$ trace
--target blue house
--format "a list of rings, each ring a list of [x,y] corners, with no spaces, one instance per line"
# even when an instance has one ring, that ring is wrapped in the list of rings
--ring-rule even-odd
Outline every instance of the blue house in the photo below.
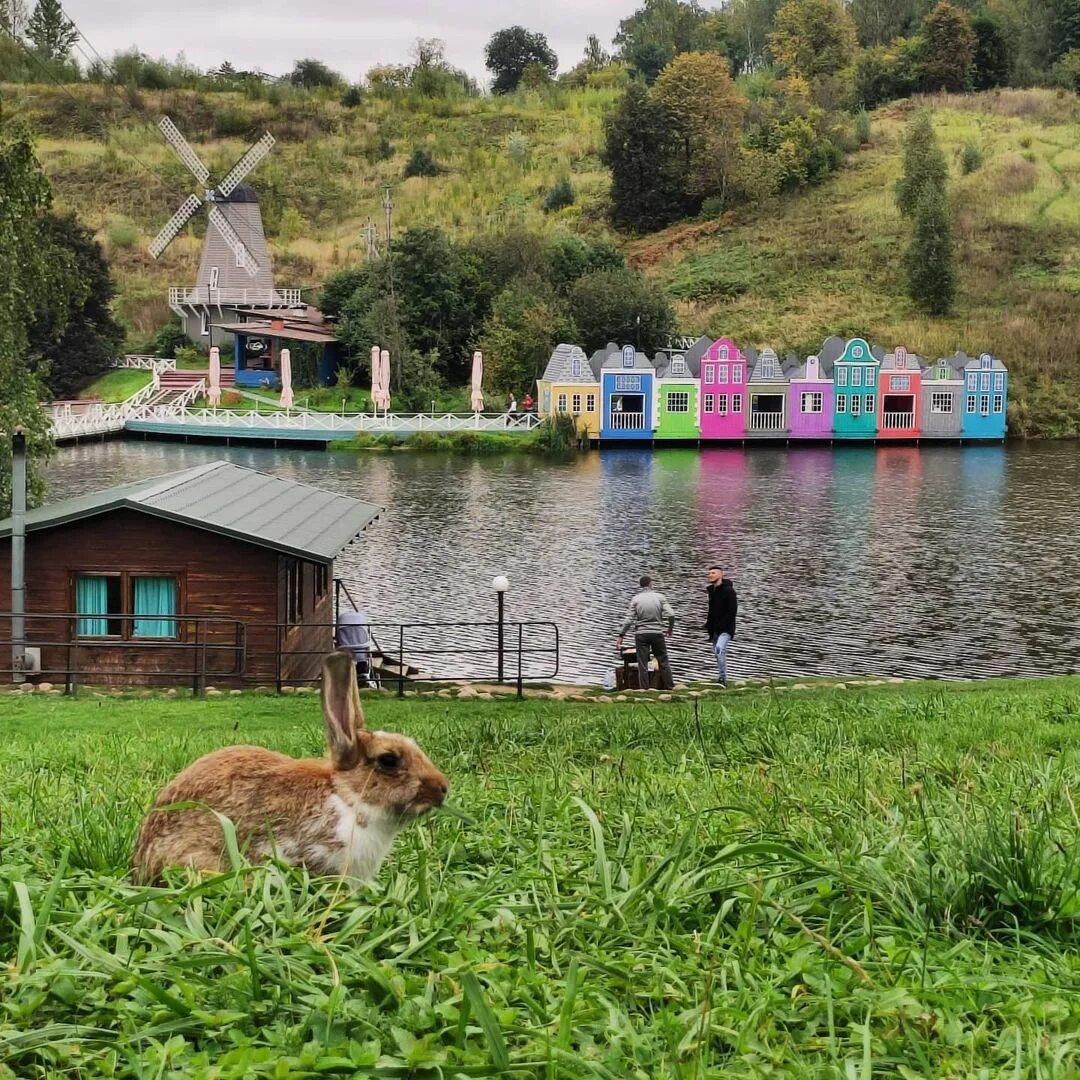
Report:
[[[836,438],[874,438],[877,431],[877,400],[879,361],[864,339],[856,338],[848,342],[842,353],[835,361],[833,367],[834,391],[833,433]]]
[[[1004,364],[994,355],[985,352],[977,358],[968,358],[962,353],[957,353],[952,365],[962,372],[964,377],[962,434],[965,439],[1004,439],[1006,432],[1006,414],[1008,383],[1008,373]]]
[[[601,440],[651,440],[654,436],[654,385],[656,373],[653,363],[632,345],[618,346],[610,342],[601,367],[601,391],[602,397]]]

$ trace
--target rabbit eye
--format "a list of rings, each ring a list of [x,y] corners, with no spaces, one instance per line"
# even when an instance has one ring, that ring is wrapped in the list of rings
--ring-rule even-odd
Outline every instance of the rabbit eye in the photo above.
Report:
[[[395,752],[389,751],[379,754],[376,758],[376,764],[381,770],[388,771],[393,771],[398,769],[401,765],[402,760],[399,754]]]

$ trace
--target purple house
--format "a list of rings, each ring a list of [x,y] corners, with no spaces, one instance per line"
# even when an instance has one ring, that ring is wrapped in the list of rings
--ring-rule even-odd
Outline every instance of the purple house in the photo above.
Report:
[[[789,402],[788,406],[789,430],[792,438],[830,438],[832,433],[834,398],[831,364],[817,356],[809,356],[805,362],[792,368],[789,375]]]
[[[748,377],[749,362],[741,350],[728,338],[722,337],[706,349],[700,360],[700,431],[702,440],[740,440],[745,436],[746,422],[746,384]]]

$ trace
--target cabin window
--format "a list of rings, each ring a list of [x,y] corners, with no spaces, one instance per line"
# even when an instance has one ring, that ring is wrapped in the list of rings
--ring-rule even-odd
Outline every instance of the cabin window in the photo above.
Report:
[[[623,347],[622,352],[622,367],[631,369],[635,367],[636,357],[636,351],[633,346],[628,345]]]
[[[895,366],[899,369],[904,369],[906,366],[906,354],[897,351],[894,355]]]
[[[329,567],[323,564],[316,564],[314,574],[314,592],[316,600],[323,598],[327,594],[329,587]]]
[[[892,376],[890,379],[890,391],[908,391],[910,388],[910,376]]]
[[[997,392],[1003,392],[1004,388],[1004,373],[995,373],[994,378],[994,390]]]
[[[716,366],[712,364],[705,364],[704,382],[709,383],[714,383],[716,380]]]
[[[720,365],[717,370],[717,383],[722,384],[728,384],[728,365]]]
[[[97,575],[79,575],[76,579],[76,614],[80,616],[77,621],[76,632],[78,636],[109,637],[121,637],[123,608],[122,593],[122,578],[120,574]]]
[[[219,276],[219,268],[215,266],[210,268],[209,279],[209,286],[212,290],[218,288]]]
[[[567,394],[563,393],[558,395],[557,403],[558,413],[566,413],[568,400]]]
[[[582,371],[582,362],[580,358],[573,358],[571,362],[572,378],[580,378]]]
[[[235,253],[235,266],[238,268],[244,268],[245,266],[244,249],[239,246]]]
[[[872,414],[875,410],[875,396],[871,394],[865,395],[865,407],[864,411],[868,414]]]
[[[874,368],[868,366],[865,370],[865,385],[869,386],[874,384],[876,380]]]
[[[966,411],[969,414],[975,414],[976,410],[976,404],[975,395],[967,394]]]
[[[851,416],[859,416],[861,413],[861,395],[857,394],[853,394],[851,401]]]
[[[718,358],[726,360],[729,356],[729,351],[727,345],[722,345],[718,350]]]
[[[175,617],[179,611],[179,581],[174,575],[112,574],[78,574],[75,579],[76,634],[80,637],[147,638],[175,638],[179,636],[179,625]]]
[[[711,394],[705,394],[703,400],[703,412],[707,414],[713,414],[715,411],[715,395]]]
[[[178,591],[176,578],[171,576],[137,576],[132,578],[132,637],[143,638],[174,638],[178,636],[178,625],[174,617],[178,611]]]
[[[763,357],[760,364],[761,377],[766,378],[774,378],[778,376],[778,364],[776,359],[771,357]]]
[[[572,397],[572,409],[573,415],[577,416],[581,415],[582,398],[582,394],[574,394]]]
[[[1003,412],[1003,395],[999,394],[994,394],[994,403],[993,410],[995,414],[999,414]]]
[[[810,392],[801,394],[801,412],[805,414],[809,413],[820,414],[823,410],[823,394],[818,392]]]
[[[859,367],[855,367],[851,369],[851,385],[856,386],[861,386],[862,380],[862,369]]]
[[[680,356],[676,356],[672,358],[671,365],[671,373],[674,375],[685,375],[686,371],[686,366],[684,357]]]
[[[931,395],[931,413],[940,414],[951,414],[953,411],[953,397],[951,393],[947,392],[933,392]]]
[[[593,413],[596,411],[596,394],[591,393],[586,396],[586,412]]]
[[[838,367],[836,370],[836,382],[838,386],[847,386],[847,369],[843,367]]]
[[[210,321],[209,312],[203,309],[200,313],[200,334],[203,336],[209,336],[210,332]]]
[[[863,350],[862,346],[856,345],[851,348],[851,356],[856,359],[860,359],[863,355]]]
[[[984,372],[981,376],[981,390],[985,392],[990,390],[991,382],[991,378],[989,372]]]
[[[949,378],[949,372],[947,367],[943,366],[938,369],[937,376],[938,380],[945,380]]]
[[[743,369],[741,364],[736,364],[732,366],[732,382],[738,384],[742,382],[743,378]]]
[[[971,390],[977,390],[978,376],[976,373],[969,373],[967,381],[968,389]]]
[[[837,395],[835,404],[837,414],[847,413],[847,395]]]
[[[293,558],[286,558],[285,594],[285,620],[288,625],[296,625],[302,621],[303,613],[303,568],[300,560]]]
[[[719,395],[717,399],[717,413],[722,416],[726,416],[728,413],[728,402],[729,400],[727,395]],[[734,411],[738,411],[737,407]],[[733,398],[733,401],[738,399]]]
[[[619,375],[615,377],[615,390],[619,392],[641,392],[641,376],[637,375]]]
[[[731,397],[731,412],[737,414],[742,412],[743,402],[742,396],[738,394],[733,394]]]
[[[989,415],[990,398],[988,394],[984,394],[980,396],[980,415],[984,417]]]
[[[667,395],[667,411],[670,413],[689,413],[689,398],[690,396],[688,392],[669,392]]]
[[[989,369],[992,367],[993,359],[991,355],[987,354],[980,355],[980,368],[985,369]]]

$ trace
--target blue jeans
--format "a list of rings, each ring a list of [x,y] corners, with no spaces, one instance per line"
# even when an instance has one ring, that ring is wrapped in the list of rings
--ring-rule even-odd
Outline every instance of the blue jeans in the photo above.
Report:
[[[725,685],[727,681],[727,674],[726,667],[728,647],[731,641],[731,635],[722,632],[713,642],[713,647],[717,664],[718,670],[719,681]]]

